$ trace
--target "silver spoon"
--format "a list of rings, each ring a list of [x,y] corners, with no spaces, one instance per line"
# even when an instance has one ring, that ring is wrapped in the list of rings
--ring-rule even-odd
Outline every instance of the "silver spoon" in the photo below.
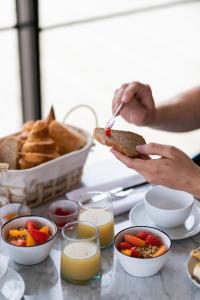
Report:
[[[115,122],[115,118],[118,114],[123,108],[125,104],[126,103],[121,103],[114,114],[113,116],[112,114],[112,116],[108,121],[106,125],[106,128],[112,128]]]

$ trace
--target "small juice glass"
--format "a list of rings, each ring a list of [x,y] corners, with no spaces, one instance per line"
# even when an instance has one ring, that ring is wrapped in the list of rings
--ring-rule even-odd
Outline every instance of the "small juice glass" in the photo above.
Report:
[[[61,230],[65,224],[72,222],[77,220],[79,211],[79,207],[78,203],[70,200],[64,199],[62,200],[58,200],[51,203],[48,209],[48,217],[57,225],[58,229],[60,229]]]
[[[87,221],[92,223],[98,226],[99,230],[99,236],[100,244],[101,248],[105,248],[110,246],[113,242],[114,236],[114,221],[112,201],[111,195],[109,193],[101,192],[89,192],[82,195],[79,200],[79,215],[78,220],[83,221]],[[85,231],[85,233],[89,232],[89,228],[85,227],[81,229]]]
[[[64,280],[73,284],[77,284],[82,285],[91,283],[101,278],[101,257],[99,243],[99,231],[97,226],[91,223],[87,222],[82,222],[76,221],[65,225],[62,230],[63,241],[62,242],[61,265],[61,275]],[[86,226],[90,229],[90,233],[86,235],[82,230],[82,226]]]

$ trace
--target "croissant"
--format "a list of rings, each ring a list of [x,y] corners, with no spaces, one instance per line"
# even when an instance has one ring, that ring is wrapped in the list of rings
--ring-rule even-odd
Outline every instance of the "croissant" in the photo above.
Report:
[[[21,133],[20,132],[19,137],[22,143],[24,143],[27,139],[29,136],[34,124],[34,121],[30,120],[32,121],[27,121],[23,126]]]
[[[18,162],[20,169],[25,169],[33,167],[41,164],[53,159],[58,158],[59,154],[57,151],[56,144],[54,140],[49,136],[48,125],[46,121],[40,120],[35,122],[30,133],[30,134],[27,139],[23,145],[22,150],[19,154],[20,158]]]
[[[49,128],[49,133],[52,139],[54,139],[58,148],[59,153],[62,155],[77,150],[81,148],[86,144],[86,140],[84,136],[83,136],[77,131],[70,127],[58,122],[54,120],[50,123]]]

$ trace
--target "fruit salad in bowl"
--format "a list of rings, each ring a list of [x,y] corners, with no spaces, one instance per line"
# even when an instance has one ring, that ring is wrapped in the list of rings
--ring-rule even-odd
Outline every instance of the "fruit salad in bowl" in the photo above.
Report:
[[[151,276],[157,273],[163,266],[165,262],[170,251],[171,245],[171,241],[168,235],[162,231],[158,229],[152,227],[140,226],[134,226],[121,230],[115,237],[115,250],[118,257],[120,263],[124,270],[130,274],[137,277],[146,277]]]
[[[44,226],[39,225],[36,221],[27,221],[25,225],[25,226],[12,229],[11,228],[8,232],[8,237],[7,242],[13,245],[21,247],[23,246],[27,246],[28,247],[42,244],[48,241],[51,237],[51,232],[49,226],[46,225]]]
[[[11,220],[4,224],[1,230],[2,245],[5,251],[9,256],[13,260],[18,263],[26,265],[30,265],[39,263],[46,259],[55,241],[57,230],[56,225],[51,221],[45,218],[37,216],[23,216]]]

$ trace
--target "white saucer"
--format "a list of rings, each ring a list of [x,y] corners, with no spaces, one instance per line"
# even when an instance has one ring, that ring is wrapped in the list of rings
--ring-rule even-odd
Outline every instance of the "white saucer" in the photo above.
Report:
[[[3,277],[6,272],[7,271],[9,258],[5,256],[0,254],[0,281],[2,277]]]
[[[4,277],[1,279],[0,284],[0,299],[4,299],[15,300],[19,300],[23,297],[25,290],[25,285],[23,280],[21,276],[14,270],[8,267],[7,271]]]
[[[161,229],[167,233],[170,237],[172,240],[176,240],[188,238],[200,232],[200,203],[197,199],[196,201],[195,199],[193,208],[189,217],[188,217],[183,225],[175,228],[163,228],[159,227],[150,219],[146,213],[144,203],[145,202],[141,201],[132,208],[129,214],[129,219],[133,225],[138,226],[150,226],[155,227]]]

